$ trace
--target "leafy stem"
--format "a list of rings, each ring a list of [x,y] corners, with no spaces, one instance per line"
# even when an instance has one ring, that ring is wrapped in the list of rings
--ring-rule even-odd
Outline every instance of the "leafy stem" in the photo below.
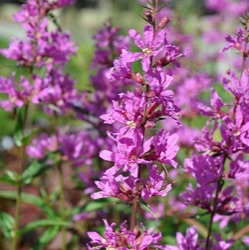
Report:
[[[211,249],[210,246],[210,240],[212,229],[213,219],[216,212],[216,208],[218,203],[218,198],[220,191],[221,191],[224,184],[224,181],[221,176],[219,180],[218,180],[215,196],[213,204],[212,212],[210,217],[208,230],[208,234],[206,240],[205,246],[205,250],[209,250]]]
[[[25,168],[26,157],[25,148],[25,144],[21,144],[21,151],[20,160],[21,158],[20,165],[20,172],[19,179],[17,185],[17,195],[15,209],[15,222],[13,230],[12,250],[16,250],[18,249],[19,239],[19,233],[18,233],[20,221],[20,216],[22,200],[21,198],[22,192],[23,183],[22,182],[22,173],[24,172]],[[23,123],[21,124],[17,124],[17,127],[21,128],[22,138],[25,138],[25,128],[27,119],[29,104],[28,102],[24,107],[24,111],[23,118],[17,120],[17,123]]]
[[[65,193],[64,186],[63,175],[63,171],[61,163],[58,163],[56,167],[57,167],[58,176],[59,182],[59,190],[60,208],[60,212],[63,216],[63,220],[64,219],[65,207]],[[61,232],[62,236],[61,247],[62,250],[66,250],[66,228],[65,226],[61,226]]]
[[[132,212],[130,222],[130,231],[133,231],[136,225],[136,219],[139,206],[139,198],[137,197],[135,197],[132,202]],[[138,167],[138,174],[137,178],[140,178],[141,173],[141,169],[142,167],[140,164]]]

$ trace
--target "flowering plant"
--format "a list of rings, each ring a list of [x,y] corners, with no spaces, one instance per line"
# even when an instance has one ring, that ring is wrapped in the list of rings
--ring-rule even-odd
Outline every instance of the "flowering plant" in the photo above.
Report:
[[[74,55],[80,56],[81,47],[76,45],[60,23],[57,14],[58,9],[74,4],[74,0],[27,0],[13,17],[26,31],[26,39],[15,38],[10,40],[8,48],[0,48],[1,57],[15,62],[16,70],[8,73],[0,71],[0,106],[3,114],[15,117],[15,125],[8,138],[13,143],[11,150],[4,149],[4,140],[0,136],[0,154],[4,156],[4,166],[0,171],[0,197],[5,202],[0,207],[0,229],[6,239],[3,244],[10,245],[13,250],[29,247],[33,249],[106,249],[132,250],[167,249],[224,250],[248,247],[249,175],[248,147],[249,143],[249,67],[248,60],[249,26],[248,1],[204,1],[203,12],[197,19],[200,24],[198,31],[194,31],[181,4],[174,5],[165,0],[153,0],[139,1],[145,25],[142,29],[134,26],[128,29],[127,35],[109,19],[94,36],[95,50],[90,66],[89,87],[78,88],[78,78],[73,79]],[[240,26],[233,35],[225,35],[228,24],[240,19]],[[38,235],[31,241],[30,234]],[[210,50],[203,50],[203,46],[209,46]],[[224,65],[229,68],[224,75]],[[15,200],[15,206],[7,200]]]

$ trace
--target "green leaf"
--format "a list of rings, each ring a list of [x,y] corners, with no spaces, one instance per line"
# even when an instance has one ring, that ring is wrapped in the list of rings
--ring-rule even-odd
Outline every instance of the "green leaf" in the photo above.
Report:
[[[104,208],[105,207],[108,205],[108,201],[106,200],[95,200],[97,201],[92,201],[88,203],[87,204],[85,207],[84,211],[89,211],[87,212],[93,211]]]
[[[30,133],[27,135],[23,135],[23,132],[20,130],[16,131],[13,138],[14,138],[15,144],[19,147],[26,146],[37,132],[39,130],[35,129],[37,130],[34,130]]]
[[[27,135],[25,135],[24,130],[28,107],[28,105],[25,105],[25,106],[17,111],[17,121],[13,138],[14,138],[15,143],[19,148],[28,144],[31,138],[37,133],[38,129],[34,130],[30,133]]]
[[[22,139],[23,135],[21,130],[19,130],[15,132],[13,139],[14,139],[15,143],[18,147],[21,147],[22,145]]]
[[[20,177],[17,173],[13,171],[8,170],[3,174],[5,175],[0,176],[0,181],[8,183],[12,185],[17,185],[19,181],[19,177]]]
[[[110,205],[111,204],[118,204],[120,200],[116,198],[102,198],[104,199],[94,200],[93,200],[89,202],[85,205],[81,207],[77,207],[72,210],[72,214],[75,214],[73,215],[83,212],[89,212],[97,210],[102,209]]]
[[[29,134],[23,137],[21,142],[22,146],[24,146],[28,145],[31,139],[38,133],[38,129],[37,129],[35,130],[34,130]]]
[[[44,162],[39,161],[35,161],[23,172],[22,179],[22,183],[25,184],[30,184],[33,179],[38,176],[42,174],[51,167],[51,166]]]
[[[14,134],[14,138],[13,136],[16,145],[19,147],[23,146],[22,145],[23,131],[23,130],[26,113],[26,109],[28,108],[24,107],[22,108],[17,110],[17,121]]]
[[[60,220],[58,218],[55,220],[45,219],[33,221],[29,223],[23,228],[19,230],[19,233],[22,234],[40,227],[51,226],[62,226],[66,227],[69,226],[70,223],[69,222]]]
[[[58,152],[53,152],[49,154],[41,160],[34,161],[23,173],[22,178],[22,183],[25,184],[30,184],[32,180],[36,177],[41,175],[46,171],[51,168],[51,164],[57,164],[60,160],[59,155],[56,153]]]
[[[53,240],[56,236],[60,228],[59,226],[53,226],[48,229],[40,236],[38,241],[32,249],[33,250],[43,250],[47,244]]]
[[[35,195],[22,192],[21,196],[21,200],[25,202],[33,204],[42,209],[47,216],[48,217],[52,219],[53,218],[57,218],[57,213],[51,208],[48,205],[43,199]],[[12,199],[16,199],[17,195],[18,194],[14,191],[0,190],[0,197],[5,198]]]
[[[140,204],[142,209],[146,210],[147,211],[152,215],[154,219],[158,220],[158,219],[154,214],[149,205],[143,201],[139,201]]]
[[[59,114],[61,114],[62,113],[60,109],[56,106],[52,104],[51,104],[47,106],[49,107],[49,108],[54,111],[58,113]]]
[[[0,210],[0,226],[2,229],[2,231],[5,237],[8,238],[12,238],[12,230],[14,227],[14,225],[15,221],[13,217],[7,213],[4,212]]]

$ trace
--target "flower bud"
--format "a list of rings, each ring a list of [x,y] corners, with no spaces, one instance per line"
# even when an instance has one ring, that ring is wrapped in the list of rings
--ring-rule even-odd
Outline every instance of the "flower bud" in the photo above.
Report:
[[[160,22],[158,25],[158,30],[160,30],[164,28],[170,21],[170,18],[166,17],[164,17]]]

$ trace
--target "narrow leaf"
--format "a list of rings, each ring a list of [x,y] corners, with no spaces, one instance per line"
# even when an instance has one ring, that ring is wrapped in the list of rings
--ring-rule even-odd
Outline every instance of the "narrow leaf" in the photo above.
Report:
[[[57,218],[57,215],[55,211],[47,205],[47,203],[41,198],[35,195],[23,192],[21,195],[21,197],[22,201],[33,204],[42,209],[49,218]],[[16,199],[17,195],[18,194],[14,191],[0,190],[0,197],[5,198],[12,199]]]
[[[148,204],[143,201],[139,201],[140,204],[142,209],[143,209],[149,212],[155,220],[158,220],[158,218],[156,217],[151,209]]]
[[[12,185],[17,185],[19,181],[18,182],[19,178],[19,177],[17,173],[13,171],[8,170],[1,176],[0,177],[0,181],[8,183]]]
[[[51,227],[44,232],[41,236],[38,241],[32,249],[33,250],[41,250],[45,249],[45,246],[53,240],[56,236],[60,228],[59,226],[55,226]]]
[[[58,219],[56,220],[43,219],[41,220],[33,221],[28,224],[23,228],[19,230],[19,233],[22,234],[40,227],[51,226],[62,226],[66,227],[69,226],[69,222],[65,221],[62,221]]]
[[[9,214],[4,212],[0,210],[0,228],[1,228],[3,233],[6,238],[12,238],[12,230],[14,226],[14,218],[10,215]]]

